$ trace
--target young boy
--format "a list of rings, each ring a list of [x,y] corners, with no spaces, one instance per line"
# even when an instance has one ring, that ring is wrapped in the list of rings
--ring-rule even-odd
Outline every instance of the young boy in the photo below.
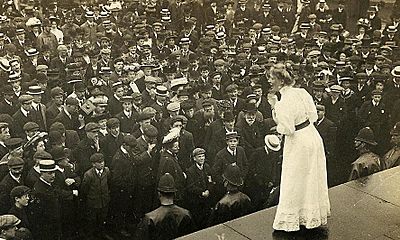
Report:
[[[86,200],[87,218],[88,222],[89,236],[93,236],[96,232],[96,235],[104,232],[104,227],[106,220],[110,199],[109,187],[110,177],[111,177],[109,168],[105,167],[104,160],[104,155],[101,153],[94,153],[90,158],[93,167],[85,172],[82,184],[81,185],[81,191],[84,196]]]
[[[8,213],[13,215],[17,217],[17,218],[21,220],[20,224],[18,224],[19,227],[30,228],[30,226],[27,214],[25,209],[28,205],[29,204],[30,196],[29,197],[30,190],[31,189],[26,186],[22,185],[13,188],[10,194],[10,199],[15,202],[14,203]]]

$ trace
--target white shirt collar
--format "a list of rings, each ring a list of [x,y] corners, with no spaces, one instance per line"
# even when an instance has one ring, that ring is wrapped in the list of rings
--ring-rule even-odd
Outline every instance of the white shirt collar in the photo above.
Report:
[[[236,151],[237,150],[233,151],[228,147],[227,146],[227,150],[233,157],[235,155]]]
[[[24,109],[21,107],[21,111],[25,117],[27,117],[29,112]]]

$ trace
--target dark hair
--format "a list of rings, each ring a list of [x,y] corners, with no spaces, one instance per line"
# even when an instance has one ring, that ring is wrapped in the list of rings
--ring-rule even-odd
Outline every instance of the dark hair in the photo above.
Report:
[[[286,86],[291,86],[295,83],[294,79],[291,75],[286,69],[286,66],[283,64],[277,64],[273,66],[272,66],[270,70],[270,74],[275,77],[282,81],[282,84]]]

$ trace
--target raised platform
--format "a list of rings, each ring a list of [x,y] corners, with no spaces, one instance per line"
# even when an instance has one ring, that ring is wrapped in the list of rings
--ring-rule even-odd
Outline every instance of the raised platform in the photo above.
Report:
[[[328,225],[326,229],[315,231],[304,231],[296,233],[277,233],[273,231],[272,225],[275,214],[276,207],[264,210],[209,228],[194,233],[180,238],[182,240],[240,240],[299,239],[316,240],[320,239],[339,240],[400,240],[400,167],[396,167],[370,176],[364,179],[350,182],[329,189],[332,216],[328,220]]]

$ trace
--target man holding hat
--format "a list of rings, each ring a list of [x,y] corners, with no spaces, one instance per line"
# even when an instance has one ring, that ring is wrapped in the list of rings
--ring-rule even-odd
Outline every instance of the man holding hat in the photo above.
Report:
[[[135,137],[131,135],[127,135],[123,137],[123,142],[122,144],[113,157],[112,162],[110,166],[112,173],[111,185],[113,209],[112,211],[115,215],[115,222],[118,226],[118,229],[122,235],[127,236],[130,234],[127,231],[127,223],[126,218],[133,213],[133,207],[131,198],[133,197],[135,186],[135,149],[137,145],[137,141]]]
[[[72,153],[77,165],[77,169],[80,176],[82,176],[91,167],[90,156],[97,152],[100,152],[99,137],[99,124],[92,122],[86,123],[85,130],[86,136],[79,142],[77,147],[73,151]]]
[[[146,240],[163,238],[168,239],[174,239],[190,233],[195,230],[195,225],[189,211],[176,205],[174,200],[177,190],[173,176],[169,173],[165,173],[160,177],[157,189],[159,198],[161,205],[160,207],[151,212],[147,213],[138,225],[136,234],[136,238]]]
[[[9,214],[5,215],[1,215],[0,218],[0,239],[8,240],[15,239],[17,230],[17,226],[21,223],[21,220],[16,217],[16,216]]]
[[[154,205],[155,200],[154,189],[156,185],[156,168],[157,160],[160,156],[159,149],[160,148],[157,144],[157,139],[159,135],[157,128],[150,124],[148,124],[143,126],[142,130],[143,132],[141,136],[136,139],[137,142],[135,162],[136,182],[137,183],[136,190],[134,194],[134,211],[136,216],[140,218],[144,216],[144,214],[150,211]]]
[[[251,180],[255,182],[249,185],[249,193],[256,209],[262,209],[265,205],[263,204],[272,204],[273,200],[267,203],[267,199],[271,199],[275,196],[271,194],[276,191],[280,181],[281,163],[281,158],[280,154],[281,146],[281,140],[277,136],[272,134],[269,134],[264,136],[264,146],[258,148],[253,151],[250,158],[249,174],[251,175]],[[274,199],[276,204],[278,199]]]
[[[368,127],[363,127],[358,133],[354,141],[355,148],[358,152],[359,156],[351,165],[351,171],[349,180],[352,180],[367,176],[377,172],[381,170],[381,164],[380,157],[376,154],[371,151],[372,147],[376,146],[378,144],[375,140],[374,133],[372,129]]]
[[[248,214],[252,211],[253,207],[250,198],[239,190],[244,184],[244,181],[242,176],[242,172],[239,166],[235,165],[228,165],[224,171],[223,175],[222,175],[224,187],[226,188],[226,193],[223,197],[216,205],[213,209],[211,215],[209,223],[214,224],[218,224],[235,219]]]
[[[382,165],[382,169],[387,169],[398,166],[400,165],[400,122],[397,122],[390,132],[391,137],[390,141],[392,145],[392,148],[385,154],[381,160]]]
[[[24,166],[24,162],[22,158],[18,157],[10,157],[7,163],[7,164],[9,171],[7,175],[1,180],[0,185],[0,214],[4,214],[7,213],[11,206],[12,201],[11,201],[10,197],[10,193],[13,188],[17,186],[23,185],[23,181],[22,174]]]
[[[191,167],[187,169],[187,199],[188,207],[193,217],[196,222],[196,226],[201,229],[207,226],[211,206],[212,198],[212,192],[214,183],[212,177],[211,168],[207,162],[206,164],[206,151],[201,148],[195,148],[193,151],[192,156],[194,163]]]

